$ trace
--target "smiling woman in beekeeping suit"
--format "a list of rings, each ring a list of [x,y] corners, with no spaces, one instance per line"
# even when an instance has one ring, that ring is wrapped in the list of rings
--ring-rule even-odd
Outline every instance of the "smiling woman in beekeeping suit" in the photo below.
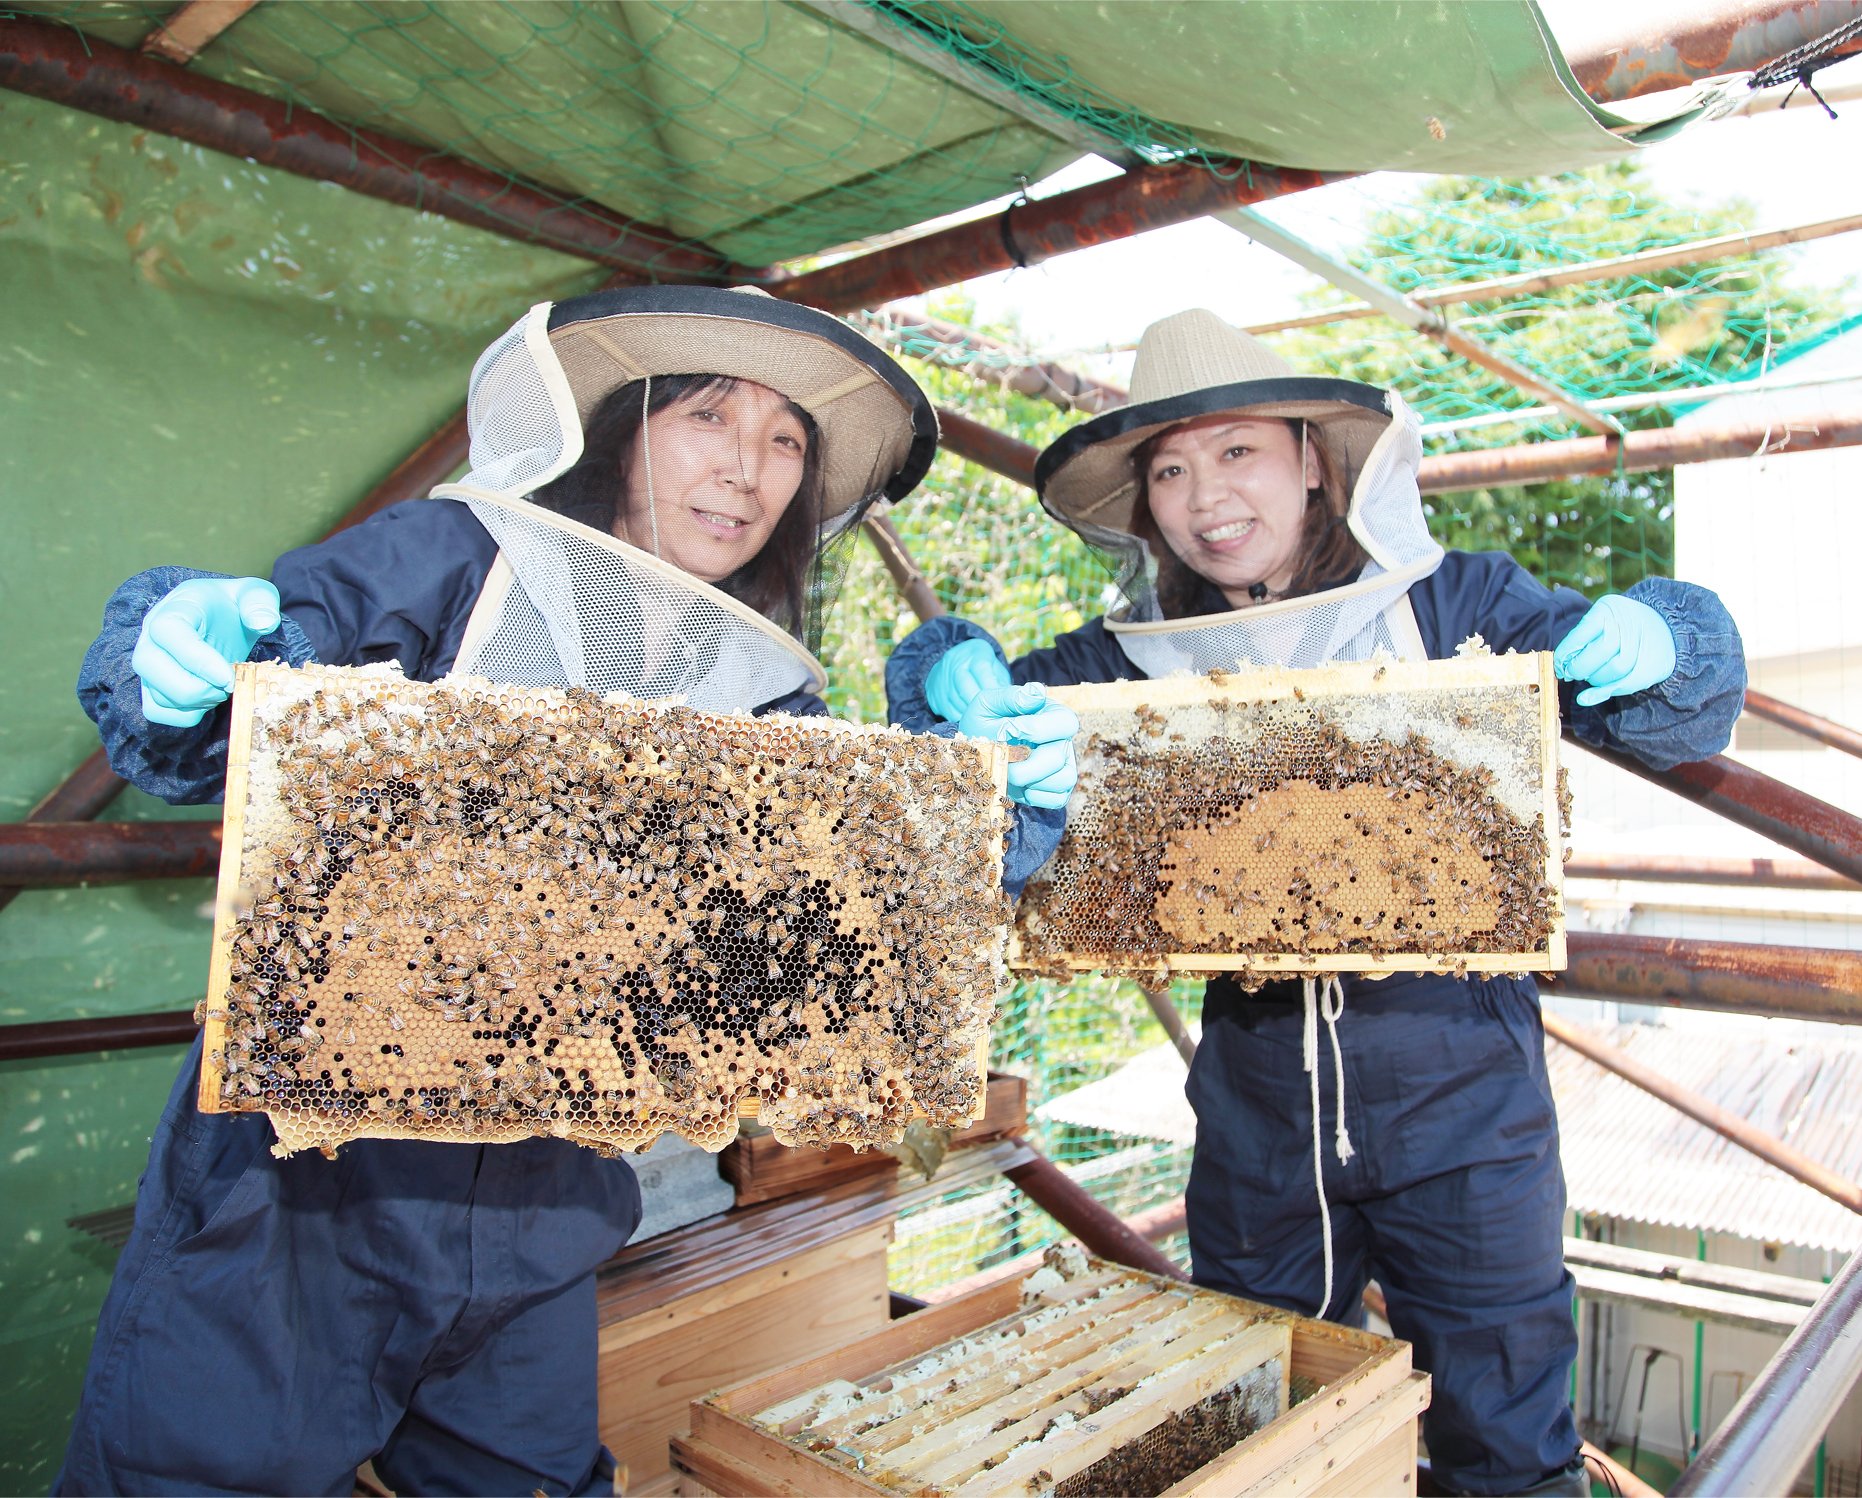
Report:
[[[1298,373],[1258,341],[1198,309],[1153,324],[1138,346],[1130,404],[1070,430],[1041,454],[1035,475],[1044,508],[1107,558],[1123,606],[1011,664],[980,627],[947,617],[918,629],[887,666],[893,718],[913,728],[962,715],[972,694],[1011,681],[1058,685],[1261,664],[1306,667],[1389,654],[1441,659],[1476,632],[1495,650],[1554,650],[1567,724],[1582,741],[1625,750],[1660,768],[1722,749],[1743,701],[1744,662],[1736,627],[1710,592],[1655,578],[1593,604],[1569,589],[1546,589],[1505,554],[1445,552],[1430,536],[1418,493],[1420,439],[1414,416],[1392,391]],[[1566,1394],[1576,1342],[1561,1243],[1564,1194],[1535,987],[1529,979],[1398,975],[1382,981],[1271,982],[1250,995],[1227,977],[1210,982],[1188,1091],[1199,1121],[1186,1205],[1196,1281],[1309,1314],[1361,1321],[1366,1281],[1382,1285],[1393,1327],[1435,1382],[1425,1433],[1437,1482],[1466,1493],[1588,1492]],[[1331,1044],[1331,1064],[1319,1064],[1321,1019]]]
[[[79,686],[118,773],[175,803],[218,800],[224,783],[232,663],[250,658],[343,665],[398,660],[407,676],[431,681],[454,669],[508,682],[682,698],[711,710],[822,714],[823,673],[813,654],[834,573],[832,551],[876,500],[906,496],[932,461],[937,427],[926,396],[889,356],[829,315],[743,290],[663,287],[606,292],[531,309],[477,361],[469,387],[470,468],[464,479],[278,560],[270,582],[164,566],[136,576],[111,597]],[[597,1434],[593,1272],[638,1225],[640,1197],[630,1166],[554,1138],[499,1145],[361,1141],[336,1157],[273,1158],[263,1115],[196,1112],[197,1042],[157,1127],[131,1233],[101,1318],[60,1484],[61,1492],[348,1492],[364,1459],[399,1492],[610,1492],[614,1467]],[[1000,692],[992,720],[1065,758],[1071,715]],[[1049,827],[1011,832],[1004,880],[1013,890],[1054,846]],[[1037,797],[1028,759],[1012,796]]]

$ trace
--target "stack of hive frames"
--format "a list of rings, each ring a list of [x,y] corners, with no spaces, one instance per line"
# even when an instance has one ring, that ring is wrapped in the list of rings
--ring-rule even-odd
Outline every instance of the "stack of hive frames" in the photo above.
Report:
[[[412,684],[390,668],[242,666],[236,671],[225,835],[199,1098],[204,1111],[266,1111],[279,1135],[278,1153],[370,1137],[498,1142],[547,1133],[604,1149],[641,1148],[668,1129],[715,1151],[735,1136],[739,1114],[756,1114],[784,1143],[891,1143],[914,1114],[956,1127],[982,1112],[984,1051],[1008,933],[999,879],[1006,814],[1002,749],[814,719],[753,718],[457,678]]]
[[[1472,654],[1438,662],[1373,662],[1060,688],[1053,693],[1081,715],[1080,774],[1062,847],[1023,895],[1011,963],[1040,972],[1100,968],[1144,974],[1230,972],[1265,975],[1413,970],[1550,971],[1564,966],[1556,682],[1548,653],[1521,655]]]
[[[1087,1259],[1074,1247],[1049,1250],[1047,1266],[1024,1280],[1019,1310],[858,1381],[836,1379],[745,1417],[766,1436],[814,1453],[870,1491],[1081,1495],[1159,1493],[1278,1419],[1290,1407],[1291,1317],[1232,1297]]]

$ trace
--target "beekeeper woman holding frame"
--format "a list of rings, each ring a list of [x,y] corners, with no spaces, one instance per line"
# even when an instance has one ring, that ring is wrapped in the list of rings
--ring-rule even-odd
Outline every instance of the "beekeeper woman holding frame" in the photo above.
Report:
[[[1299,375],[1261,343],[1199,310],[1153,324],[1137,349],[1130,405],[1074,428],[1041,453],[1035,476],[1044,508],[1109,559],[1125,605],[1011,664],[978,626],[948,617],[921,627],[898,648],[887,669],[894,719],[914,728],[964,714],[974,694],[1009,682],[1080,683],[1260,664],[1307,667],[1374,655],[1442,659],[1477,632],[1493,650],[1553,650],[1567,724],[1583,742],[1626,750],[1659,769],[1723,748],[1744,696],[1744,660],[1736,627],[1711,592],[1654,578],[1592,604],[1570,589],[1546,589],[1503,553],[1445,553],[1429,535],[1418,492],[1419,431],[1397,395],[1352,382]],[[1561,1241],[1565,1196],[1535,988],[1529,978],[1403,974],[1380,981],[1272,982],[1249,994],[1230,978],[1208,984],[1201,1041],[1187,1086],[1199,1123],[1186,1202],[1196,1282],[1309,1314],[1361,1322],[1360,1294],[1373,1276],[1384,1289],[1391,1325],[1434,1379],[1425,1432],[1435,1478],[1450,1493],[1588,1492],[1567,1393],[1576,1340]]]
[[[747,291],[656,286],[535,306],[477,361],[469,386],[470,470],[463,480],[278,560],[270,582],[160,566],[119,587],[83,668],[79,693],[121,775],[171,802],[215,801],[224,783],[232,663],[248,659],[355,664],[394,660],[416,680],[467,671],[503,682],[670,696],[716,711],[822,714],[823,673],[812,654],[835,570],[827,554],[878,498],[903,498],[927,471],[938,434],[926,396],[888,355],[829,315]],[[624,1244],[640,1219],[640,1194],[629,1164],[550,1137],[494,1146],[377,1140],[276,1160],[265,1116],[197,1112],[197,1041],[156,1130],[131,1232],[102,1314],[58,1490],[91,1493],[348,1493],[364,1460],[397,1492],[610,1492],[614,1467],[597,1434],[594,1268]],[[1010,687],[989,698],[990,727],[1065,758],[1071,718]],[[1055,839],[1012,831],[1006,882],[1015,890]],[[1049,796],[1030,782],[1029,760],[1010,774],[1015,799]]]

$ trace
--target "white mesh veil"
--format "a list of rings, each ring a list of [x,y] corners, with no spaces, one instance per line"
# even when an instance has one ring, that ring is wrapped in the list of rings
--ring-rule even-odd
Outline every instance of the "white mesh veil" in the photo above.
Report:
[[[826,677],[815,657],[798,641],[743,602],[613,535],[546,509],[530,497],[575,467],[585,448],[577,397],[550,336],[552,305],[542,303],[485,351],[473,369],[468,398],[470,468],[462,482],[435,487],[433,497],[467,504],[496,541],[500,552],[474,611],[454,669],[510,683],[579,687],[646,698],[678,696],[698,707],[745,712],[800,689],[820,691]],[[808,570],[810,617],[818,617],[823,574],[821,548],[851,526],[897,475],[875,468],[860,500],[845,501],[860,486],[841,473],[838,512],[821,524]],[[677,297],[747,295],[683,288],[654,288],[682,312]],[[626,350],[614,345],[616,387],[637,373]],[[689,355],[706,361],[697,372],[733,374],[714,350]],[[580,323],[576,330],[615,345],[599,328]],[[784,306],[786,318],[826,315]],[[660,326],[681,330],[654,302]],[[719,318],[685,317],[685,324],[718,324]],[[846,443],[837,456],[846,468]]]
[[[1422,445],[1415,416],[1394,392],[1387,392],[1389,422],[1363,460],[1350,493],[1345,523],[1371,560],[1353,583],[1310,594],[1227,612],[1177,620],[1163,619],[1156,592],[1156,562],[1144,540],[1127,532],[1074,519],[1073,528],[1111,563],[1126,606],[1107,618],[1107,628],[1129,659],[1149,677],[1251,664],[1310,668],[1330,661],[1366,659],[1381,649],[1399,657],[1413,652],[1412,632],[1390,614],[1412,584],[1439,568],[1444,552],[1429,534],[1417,484]]]

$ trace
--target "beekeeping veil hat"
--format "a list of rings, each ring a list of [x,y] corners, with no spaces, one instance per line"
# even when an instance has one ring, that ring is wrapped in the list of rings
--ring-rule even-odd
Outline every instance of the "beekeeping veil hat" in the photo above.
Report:
[[[799,689],[819,690],[826,678],[813,654],[838,570],[834,548],[876,500],[903,498],[925,474],[935,450],[938,429],[928,398],[890,356],[837,318],[748,289],[643,286],[536,305],[488,349],[474,366],[468,394],[469,472],[432,493],[468,504],[499,544],[499,556],[472,617],[455,669],[512,683],[575,686],[642,697],[682,696],[695,706],[742,712]],[[588,478],[603,498],[611,475],[615,504],[621,500],[620,455],[584,452],[590,416],[615,392],[637,387],[643,422],[657,381],[680,375],[712,375],[759,384],[785,397],[814,421],[819,503],[806,519],[813,540],[801,617],[773,623],[732,593],[733,578],[713,586],[614,536],[606,513],[593,520],[552,510],[552,482]],[[650,486],[654,454],[647,444],[645,471]]]
[[[1312,667],[1330,660],[1367,658],[1381,647],[1402,656],[1418,649],[1402,598],[1411,584],[1438,568],[1444,553],[1428,532],[1416,480],[1422,449],[1416,418],[1395,393],[1352,381],[1298,375],[1279,354],[1205,310],[1190,309],[1148,327],[1137,348],[1129,404],[1071,429],[1040,454],[1035,483],[1045,510],[1084,538],[1108,563],[1124,604],[1107,617],[1107,627],[1131,661],[1150,677],[1251,663]],[[1164,620],[1157,593],[1158,560],[1133,528],[1140,488],[1135,456],[1146,441],[1187,420],[1227,412],[1292,421],[1320,449],[1347,497],[1345,525],[1370,559],[1356,579],[1309,594],[1182,620]]]

